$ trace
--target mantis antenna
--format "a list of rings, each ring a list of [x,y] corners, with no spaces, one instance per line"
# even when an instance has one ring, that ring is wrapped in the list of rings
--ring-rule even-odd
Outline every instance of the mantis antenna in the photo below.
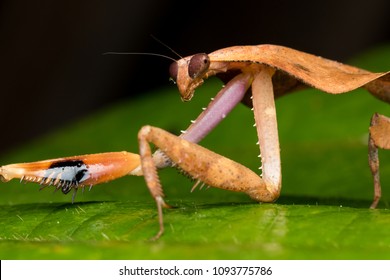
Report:
[[[174,58],[164,55],[156,53],[152,53],[136,52],[105,52],[107,53],[103,53],[103,55],[145,55],[161,57],[168,59],[175,62],[177,61]]]
[[[145,55],[161,57],[166,58],[175,62],[178,61],[173,58],[165,55],[154,53],[136,52],[105,52],[107,53],[103,53],[103,55]],[[151,35],[152,38],[165,47],[180,58],[180,59],[184,58],[182,56],[178,54],[178,53],[166,44],[164,43],[160,40],[155,37],[156,36]]]

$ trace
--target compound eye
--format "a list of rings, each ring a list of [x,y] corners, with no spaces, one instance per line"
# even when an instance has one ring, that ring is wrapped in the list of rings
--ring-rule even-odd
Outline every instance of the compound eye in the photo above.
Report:
[[[207,54],[203,53],[199,53],[201,54],[196,54],[191,57],[188,67],[188,75],[193,79],[200,76],[205,73],[208,69],[210,64],[210,60]]]
[[[176,61],[172,63],[169,68],[169,74],[171,78],[175,81],[177,80],[178,70],[178,65]]]

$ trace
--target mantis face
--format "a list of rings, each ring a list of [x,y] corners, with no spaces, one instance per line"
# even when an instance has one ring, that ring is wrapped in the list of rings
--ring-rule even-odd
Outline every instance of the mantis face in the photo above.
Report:
[[[224,62],[212,62],[208,54],[203,53],[199,53],[194,55],[183,58],[171,64],[169,69],[170,77],[177,83],[180,94],[183,101],[188,101],[192,99],[195,89],[201,85],[202,85],[204,80],[213,75],[220,72],[225,72],[227,69],[228,63]]]

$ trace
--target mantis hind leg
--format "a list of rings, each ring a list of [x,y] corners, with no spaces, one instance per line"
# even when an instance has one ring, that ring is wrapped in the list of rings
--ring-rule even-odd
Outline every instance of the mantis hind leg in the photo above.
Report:
[[[374,198],[370,208],[376,208],[379,201],[381,197],[381,188],[379,170],[379,165],[378,148],[385,149],[390,149],[390,137],[389,139],[390,131],[390,118],[384,116],[376,113],[372,116],[369,132],[368,154],[369,164],[373,178],[374,182]]]

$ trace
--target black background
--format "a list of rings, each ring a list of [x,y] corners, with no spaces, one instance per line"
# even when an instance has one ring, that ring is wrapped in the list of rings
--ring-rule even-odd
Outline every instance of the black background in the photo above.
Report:
[[[210,52],[224,47],[237,45],[276,44],[287,46],[336,60],[345,61],[362,51],[390,41],[390,0],[371,0],[283,1],[279,0],[265,1],[205,1],[147,0],[139,1],[45,0],[41,1],[3,0],[0,5],[0,79],[1,105],[0,113],[1,123],[0,152],[5,152],[9,149],[40,134],[61,126],[83,115],[122,98],[132,98],[157,87],[169,85],[168,74],[169,60],[155,57],[139,56],[109,56],[101,54],[110,51],[141,52],[159,53],[177,58],[173,53],[149,35],[153,35],[183,56],[201,52]]]

